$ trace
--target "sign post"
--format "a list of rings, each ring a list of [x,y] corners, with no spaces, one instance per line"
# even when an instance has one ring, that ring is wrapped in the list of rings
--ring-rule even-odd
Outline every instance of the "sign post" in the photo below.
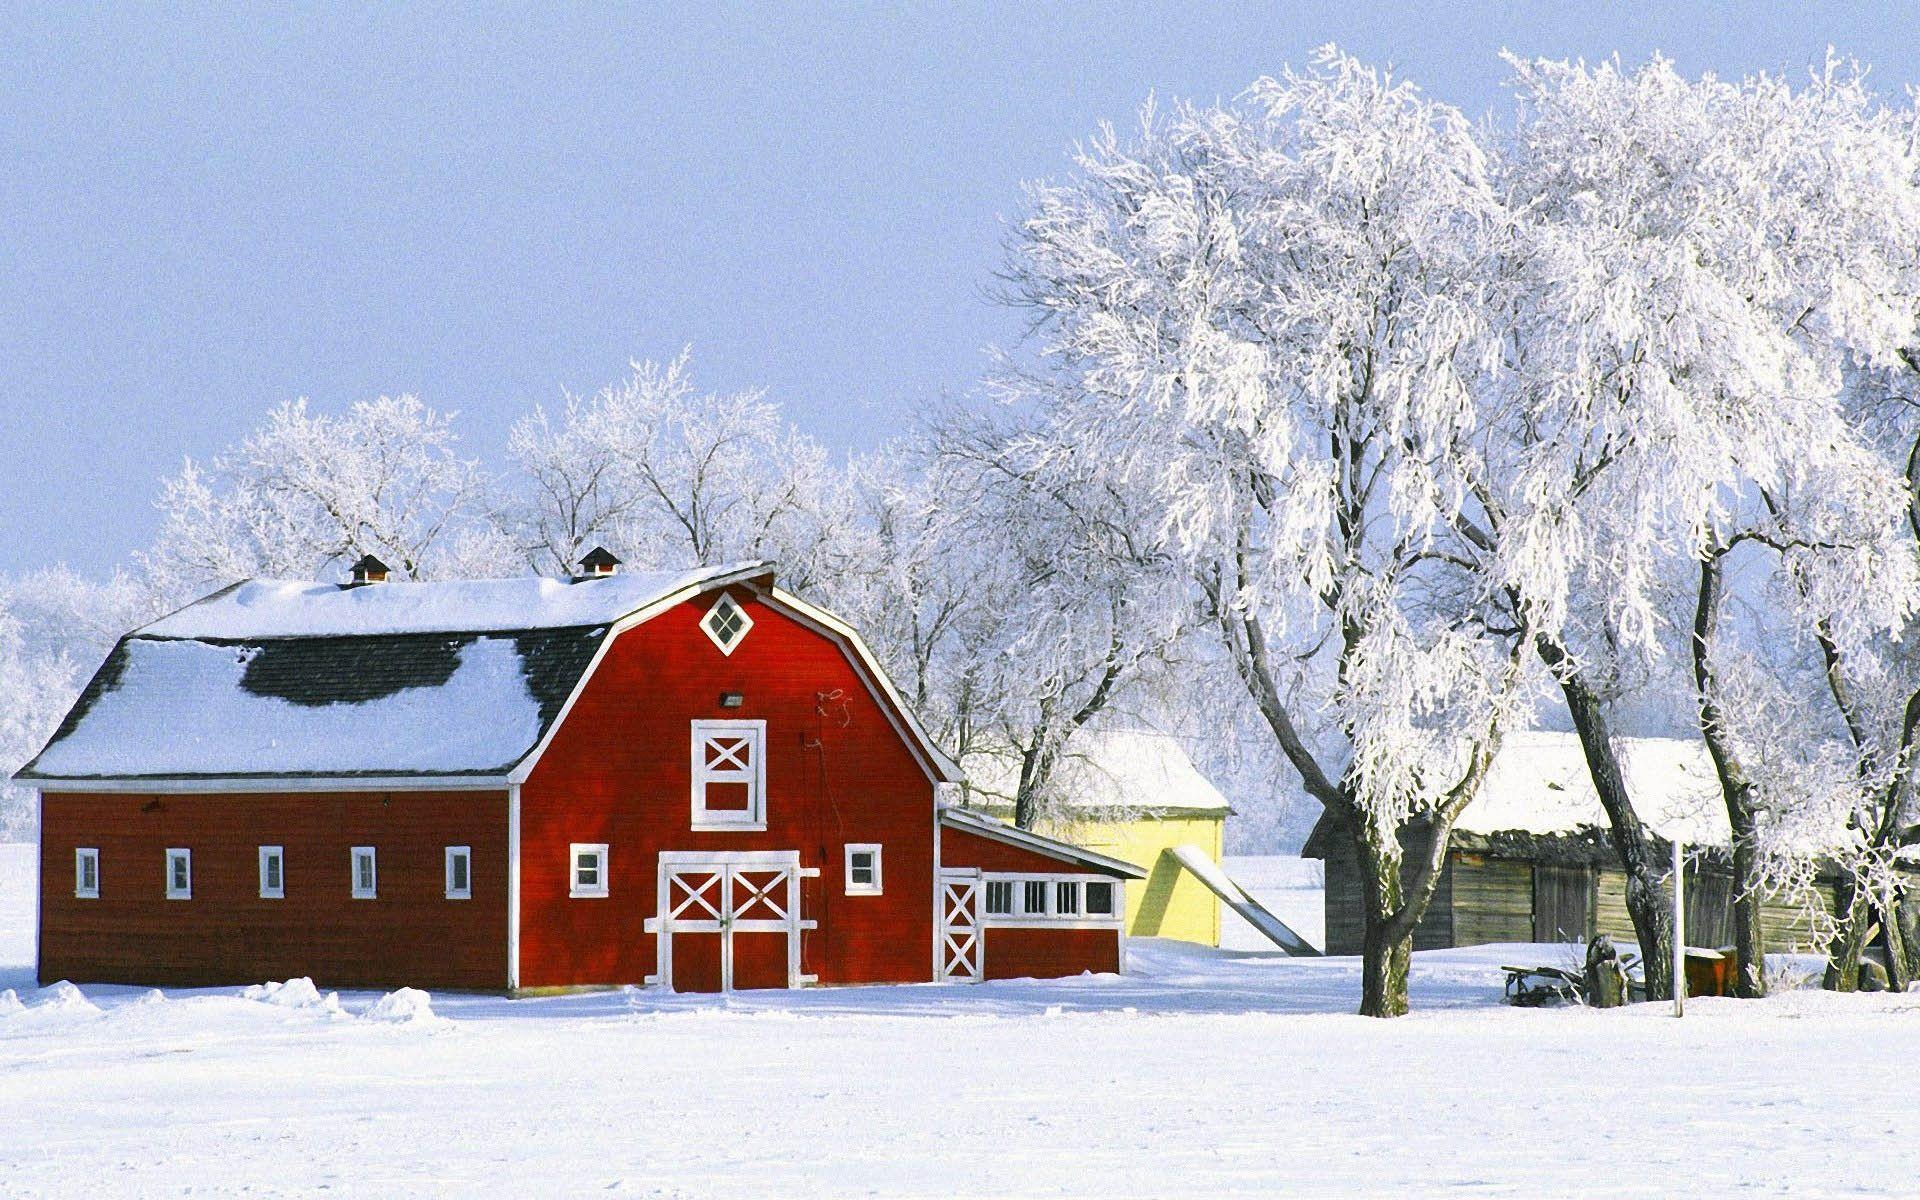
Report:
[[[1684,846],[1677,838],[1673,844],[1673,956],[1672,960],[1674,1017],[1684,1017],[1684,1000],[1687,988],[1685,975],[1686,941],[1684,895]]]

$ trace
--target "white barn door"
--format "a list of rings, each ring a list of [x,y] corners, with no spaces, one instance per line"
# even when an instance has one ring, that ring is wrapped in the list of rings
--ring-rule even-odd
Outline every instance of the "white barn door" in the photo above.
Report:
[[[981,918],[982,883],[979,871],[943,868],[939,875],[941,926],[939,965],[939,978],[946,981],[977,982],[981,980],[984,946]]]
[[[730,991],[740,988],[796,987],[815,980],[801,973],[801,931],[815,927],[815,922],[801,918],[801,878],[818,872],[800,867],[797,852],[787,851],[749,852],[667,852],[660,855],[657,914],[644,925],[656,938],[657,968],[648,981],[683,991]]]

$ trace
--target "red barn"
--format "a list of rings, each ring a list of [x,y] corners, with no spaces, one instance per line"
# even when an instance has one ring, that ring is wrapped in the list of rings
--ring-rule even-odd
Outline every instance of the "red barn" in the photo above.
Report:
[[[364,559],[349,586],[256,579],[227,588],[122,638],[41,754],[18,776],[41,790],[40,978],[188,987],[308,975],[330,986],[519,989],[638,983],[692,990],[1060,975],[1121,969],[1125,880],[1142,877],[1134,866],[948,806],[959,770],[926,735],[852,628],[777,587],[766,563],[665,574],[620,572],[602,551],[575,577],[401,584]]]

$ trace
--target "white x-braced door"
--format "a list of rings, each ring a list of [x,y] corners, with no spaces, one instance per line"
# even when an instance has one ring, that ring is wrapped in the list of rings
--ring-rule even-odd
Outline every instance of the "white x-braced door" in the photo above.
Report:
[[[981,979],[984,947],[981,923],[982,879],[977,871],[942,870],[940,874],[940,898],[941,928],[939,963],[941,980],[977,982]]]
[[[729,991],[739,988],[789,988],[810,981],[800,970],[800,932],[815,924],[800,917],[800,869],[796,852],[671,852],[661,855],[658,915],[645,924],[657,938],[658,968],[651,980],[684,991]]]

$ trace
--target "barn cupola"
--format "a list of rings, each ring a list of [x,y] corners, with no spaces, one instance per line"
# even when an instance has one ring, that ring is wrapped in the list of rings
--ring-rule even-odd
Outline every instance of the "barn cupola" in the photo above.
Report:
[[[602,546],[596,546],[580,559],[578,578],[589,578],[612,575],[616,573],[622,561]]]
[[[391,570],[380,560],[371,554],[366,554],[350,567],[351,586],[384,583],[388,581]]]

